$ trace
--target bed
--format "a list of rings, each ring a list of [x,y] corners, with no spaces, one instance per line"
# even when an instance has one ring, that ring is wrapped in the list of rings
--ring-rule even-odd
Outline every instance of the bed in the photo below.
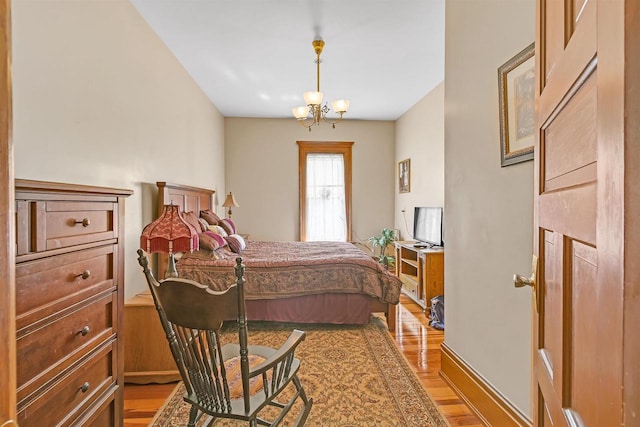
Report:
[[[241,256],[245,265],[247,315],[249,320],[262,320],[307,323],[363,324],[369,322],[372,313],[384,313],[390,331],[395,330],[395,314],[402,284],[399,279],[388,272],[372,258],[354,245],[347,242],[268,242],[247,240],[245,249],[238,254],[232,254],[228,251],[221,257],[219,252],[198,251],[182,256],[177,263],[180,277],[195,280],[216,289],[222,289],[234,282],[233,267],[237,256]],[[204,189],[158,181],[158,216],[166,203],[179,205],[184,212],[198,212],[213,208],[213,190]],[[166,256],[159,255],[157,272],[165,272]]]

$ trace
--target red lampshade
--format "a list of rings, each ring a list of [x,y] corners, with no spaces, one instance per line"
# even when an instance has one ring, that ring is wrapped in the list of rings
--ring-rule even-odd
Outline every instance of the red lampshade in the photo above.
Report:
[[[191,252],[198,249],[199,241],[198,232],[189,224],[184,219],[178,205],[165,205],[162,215],[143,229],[140,240],[140,247],[148,253],[162,252],[171,254],[179,252]]]

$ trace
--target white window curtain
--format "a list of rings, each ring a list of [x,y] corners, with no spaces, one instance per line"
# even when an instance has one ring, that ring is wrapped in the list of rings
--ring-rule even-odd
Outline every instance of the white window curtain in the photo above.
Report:
[[[309,153],[307,157],[306,164],[306,241],[346,241],[346,213],[344,167],[344,158],[342,154]]]

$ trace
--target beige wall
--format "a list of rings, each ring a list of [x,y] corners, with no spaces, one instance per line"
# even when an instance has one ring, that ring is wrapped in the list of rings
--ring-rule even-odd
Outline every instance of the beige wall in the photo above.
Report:
[[[530,327],[531,290],[513,288],[512,273],[529,274],[532,252],[533,165],[532,161],[500,168],[497,68],[534,40],[535,2],[531,0],[446,0],[445,93],[445,230],[446,240],[445,263],[445,343],[525,414],[529,416],[530,350]]]
[[[155,181],[167,181],[217,189],[224,193],[224,129],[223,118],[130,3],[123,1],[19,1],[13,1],[13,68],[15,175],[20,178],[94,185],[131,189],[135,193],[126,201],[125,256],[125,294],[129,296],[147,288],[136,260],[140,231],[155,215]]]
[[[377,233],[381,228],[393,226],[394,194],[394,138],[395,126],[393,122],[377,121],[343,121],[333,129],[327,124],[321,124],[310,132],[291,119],[271,119],[225,118],[225,139],[226,181],[227,190],[232,191],[240,207],[233,209],[233,217],[240,232],[249,233],[251,238],[257,240],[299,240],[298,169],[298,147],[295,141],[353,141],[352,156],[353,177],[352,214],[353,239],[362,241]]]
[[[395,228],[400,230],[402,240],[411,240],[413,233],[414,206],[444,206],[444,81],[426,95],[400,118],[396,121],[396,143],[395,154],[396,158],[395,197]],[[397,176],[398,162],[410,158],[410,193],[399,193]]]

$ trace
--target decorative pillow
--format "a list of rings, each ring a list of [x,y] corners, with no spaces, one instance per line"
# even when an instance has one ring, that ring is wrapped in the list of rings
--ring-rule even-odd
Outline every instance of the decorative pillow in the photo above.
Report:
[[[235,253],[239,253],[246,248],[246,243],[242,237],[240,235],[236,234],[232,234],[228,236],[225,239],[228,244],[230,249]]]
[[[198,233],[204,231],[195,213],[190,211],[191,212],[183,212],[182,215],[185,221],[195,229]]]
[[[235,234],[236,234],[236,229],[235,225],[231,219],[223,219],[217,224],[219,225],[226,231],[228,235]]]
[[[211,232],[207,231],[199,234],[199,246],[200,250],[205,250],[214,251],[219,248],[227,244],[223,237]]]
[[[203,231],[207,231],[209,226],[209,223],[204,219],[199,217],[197,218],[201,226],[202,230]]]
[[[213,225],[217,225],[218,223],[221,219],[216,213],[209,209],[210,210],[206,210],[200,211],[200,217],[206,220],[208,224]]]
[[[223,236],[220,235],[212,232],[211,231],[207,231],[203,233],[207,235],[208,235],[215,239],[218,244],[219,247],[223,247],[227,245],[227,243]]]
[[[208,231],[210,231],[216,234],[218,234],[224,237],[228,237],[228,233],[220,226],[216,225],[211,225],[208,227]]]

